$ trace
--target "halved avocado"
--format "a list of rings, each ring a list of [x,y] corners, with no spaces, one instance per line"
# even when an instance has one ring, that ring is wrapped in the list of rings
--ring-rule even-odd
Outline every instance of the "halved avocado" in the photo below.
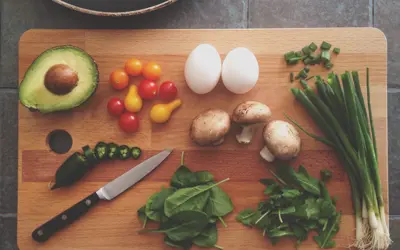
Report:
[[[98,72],[97,65],[90,55],[81,49],[73,46],[59,46],[47,50],[37,57],[35,61],[29,67],[19,88],[19,99],[23,105],[32,110],[37,110],[43,113],[48,113],[58,111],[71,109],[80,105],[93,95],[98,85]]]

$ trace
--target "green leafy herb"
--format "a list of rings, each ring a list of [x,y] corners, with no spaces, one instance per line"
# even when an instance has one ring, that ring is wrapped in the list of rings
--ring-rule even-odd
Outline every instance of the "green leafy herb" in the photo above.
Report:
[[[256,210],[249,208],[242,211],[237,215],[236,220],[246,226],[251,227],[255,227],[261,230],[263,235],[270,240],[272,244],[276,244],[281,238],[288,237],[296,238],[296,246],[307,239],[309,231],[315,231],[319,232],[318,244],[330,247],[333,236],[337,233],[338,227],[338,222],[334,228],[333,221],[337,215],[336,206],[329,194],[324,182],[309,175],[304,166],[299,166],[297,173],[291,166],[284,164],[277,166],[277,174],[271,172],[278,181],[271,179],[261,179],[260,182],[267,187],[263,193],[269,197],[260,202]],[[329,228],[333,228],[331,233],[325,233]]]
[[[236,218],[237,221],[242,223],[243,224],[247,226],[251,226],[252,224],[253,218],[257,212],[250,208],[247,208],[239,213]]]
[[[336,243],[332,239],[337,233],[339,230],[339,226],[341,217],[341,213],[337,213],[337,214],[334,218],[330,218],[328,221],[327,225],[323,228],[325,230],[318,230],[318,235],[313,237],[314,239],[318,244],[320,248],[332,248],[336,246]]]

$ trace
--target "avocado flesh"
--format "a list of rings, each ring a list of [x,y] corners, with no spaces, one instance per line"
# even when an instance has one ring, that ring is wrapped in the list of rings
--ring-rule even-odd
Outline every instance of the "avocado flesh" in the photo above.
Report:
[[[78,48],[71,46],[60,46],[48,50],[42,53],[31,65],[28,69],[20,85],[19,92],[19,97],[22,104],[31,109],[37,110],[43,113],[47,113],[64,110],[68,110],[78,106],[85,102],[96,90],[98,83],[98,73],[97,66],[93,59],[84,51]],[[56,95],[49,91],[45,86],[44,81],[47,71],[56,64],[63,64],[67,65],[78,74],[79,79],[75,88],[67,94],[63,95]]]

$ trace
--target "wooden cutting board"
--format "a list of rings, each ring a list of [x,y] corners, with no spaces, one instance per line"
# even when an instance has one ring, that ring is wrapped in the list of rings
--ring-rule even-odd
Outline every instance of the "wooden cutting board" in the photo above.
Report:
[[[218,180],[228,177],[232,179],[221,187],[231,195],[236,210],[226,218],[228,228],[220,227],[218,244],[228,249],[294,249],[294,243],[287,239],[274,248],[257,230],[246,228],[234,220],[237,212],[247,207],[255,207],[263,196],[263,187],[256,181],[263,177],[271,177],[268,169],[274,166],[261,161],[258,151],[263,147],[260,131],[250,146],[239,146],[235,141],[235,127],[221,147],[198,147],[189,140],[188,131],[192,118],[208,108],[219,108],[231,112],[240,101],[255,100],[265,102],[272,110],[274,119],[284,119],[284,111],[309,129],[318,133],[317,129],[300,105],[294,99],[289,89],[298,83],[291,84],[288,77],[290,72],[297,72],[302,66],[287,67],[281,55],[290,50],[298,50],[311,42],[319,44],[325,40],[341,48],[341,54],[333,58],[335,72],[341,73],[347,70],[358,70],[364,80],[366,65],[371,68],[372,99],[379,151],[380,170],[386,204],[388,199],[387,134],[387,44],[383,32],[372,28],[332,28],[328,29],[265,29],[243,30],[30,30],[21,37],[19,49],[19,73],[21,80],[27,68],[42,51],[57,45],[71,44],[85,49],[98,63],[100,74],[100,85],[96,93],[87,104],[69,112],[44,115],[31,112],[19,105],[19,137],[18,244],[21,250],[34,249],[60,249],[75,250],[170,249],[164,246],[162,236],[156,234],[138,235],[136,231],[142,228],[135,213],[150,195],[167,185],[170,178],[178,166],[181,150],[186,151],[186,163],[193,171],[210,170]],[[115,161],[99,165],[82,180],[70,188],[49,191],[47,185],[58,167],[69,154],[87,144],[94,146],[99,140],[139,146],[144,150],[143,160],[167,147],[176,149],[167,161],[143,181],[111,202],[103,202],[68,228],[52,237],[48,242],[40,244],[31,240],[31,233],[35,228],[140,162],[132,160],[123,162]],[[141,121],[140,132],[129,136],[119,130],[117,120],[107,115],[106,104],[111,95],[125,97],[126,91],[118,92],[109,87],[108,78],[111,71],[122,66],[129,57],[136,57],[146,62],[151,60],[160,63],[163,69],[162,80],[173,80],[178,84],[179,94],[183,101],[183,105],[166,125],[154,125],[150,123],[148,115],[151,102],[146,102],[144,108],[140,113]],[[255,53],[260,63],[260,78],[256,88],[244,95],[235,95],[227,91],[221,84],[209,94],[200,96],[191,92],[184,82],[183,69],[188,54],[200,43],[211,43],[218,49],[223,58],[232,48],[246,46]],[[292,166],[303,164],[313,176],[318,176],[321,168],[333,170],[334,176],[328,187],[331,193],[339,197],[338,206],[343,213],[341,229],[336,238],[338,249],[343,249],[351,243],[355,233],[350,190],[347,178],[332,150],[302,134],[302,152]],[[58,155],[50,151],[46,141],[47,134],[56,129],[64,129],[72,135],[73,147],[68,154]],[[327,76],[328,71],[321,66],[313,66],[311,73]],[[300,249],[318,249],[311,238]],[[137,83],[139,79],[133,79],[131,83]]]

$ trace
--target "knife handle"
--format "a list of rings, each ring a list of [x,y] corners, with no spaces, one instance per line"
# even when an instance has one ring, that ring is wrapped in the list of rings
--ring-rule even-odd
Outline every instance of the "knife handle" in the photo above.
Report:
[[[40,242],[44,242],[50,238],[53,234],[60,230],[64,228],[88,212],[90,208],[91,208],[98,203],[100,199],[96,192],[95,192],[90,195],[74,205],[70,208],[61,213],[50,220],[36,229],[32,233],[32,237],[35,241]]]

